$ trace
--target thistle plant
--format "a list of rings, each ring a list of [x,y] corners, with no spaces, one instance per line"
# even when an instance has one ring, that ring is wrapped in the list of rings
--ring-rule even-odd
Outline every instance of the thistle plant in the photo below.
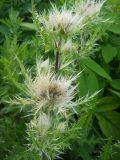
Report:
[[[93,46],[95,42],[99,37],[101,31],[98,31],[98,32],[95,37],[91,37],[90,41],[94,41],[93,44],[89,44],[89,47],[87,44],[87,48],[85,48],[86,43],[90,43],[86,41],[91,35],[94,35],[95,31],[89,34],[89,29],[90,25],[93,28],[91,25],[92,23],[94,27],[94,25],[101,22],[102,21],[104,22],[99,13],[105,1],[98,0],[100,1],[96,2],[95,0],[83,0],[78,3],[74,4],[71,8],[67,8],[66,4],[60,9],[59,9],[54,5],[52,3],[52,8],[53,9],[49,10],[48,14],[44,13],[43,15],[36,12],[34,19],[36,19],[35,20],[39,26],[38,28],[42,28],[51,38],[52,44],[54,49],[55,61],[55,67],[56,73],[60,68],[60,64],[62,60],[62,54],[71,52],[71,51],[75,53],[79,52],[79,48],[80,48],[84,47],[84,50],[91,47],[95,47]],[[76,36],[80,36],[80,42],[80,46],[74,42],[73,43],[75,35]],[[85,41],[85,44],[81,42],[82,42]],[[86,27],[87,29],[88,31],[86,31]]]
[[[76,36],[83,32],[87,25],[94,20],[99,13],[102,6],[104,2],[102,1],[97,2],[88,0],[87,1],[83,1],[77,5],[76,4],[71,8],[67,9],[67,6],[65,5],[59,10],[56,6],[52,5],[52,10],[50,10],[48,14],[38,15],[40,14],[35,13],[36,17],[35,21],[37,21],[39,26],[51,37],[55,55],[54,60],[54,65],[49,62],[49,59],[43,61],[42,58],[37,58],[35,70],[35,73],[27,74],[26,79],[24,83],[26,90],[26,97],[17,96],[13,103],[15,103],[26,107],[29,106],[27,110],[31,112],[31,119],[27,126],[27,132],[28,136],[27,138],[29,142],[28,146],[31,151],[38,155],[40,160],[51,160],[56,158],[60,156],[65,148],[70,148],[70,142],[72,139],[76,139],[80,137],[80,133],[81,127],[80,123],[75,120],[73,115],[77,113],[78,108],[83,102],[87,103],[89,101],[89,97],[86,96],[88,100],[81,98],[76,96],[77,92],[77,85],[76,80],[80,74],[75,72],[75,68],[73,68],[74,72],[70,73],[73,76],[67,76],[70,74],[63,74],[60,72],[61,68],[63,54],[73,52],[78,54],[79,46],[73,42],[75,36]],[[79,40],[83,41],[83,37]],[[75,62],[73,59],[73,64]]]

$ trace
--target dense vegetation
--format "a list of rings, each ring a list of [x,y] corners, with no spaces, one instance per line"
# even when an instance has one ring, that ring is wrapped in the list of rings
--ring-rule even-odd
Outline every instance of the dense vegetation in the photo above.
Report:
[[[104,4],[100,13],[100,18],[94,21],[71,38],[75,48],[72,48],[70,51],[62,50],[61,60],[64,62],[59,73],[70,76],[74,72],[77,74],[82,71],[76,79],[74,83],[78,84],[76,89],[77,93],[74,98],[74,102],[77,98],[82,98],[76,112],[72,115],[70,119],[68,132],[62,133],[62,139],[61,137],[61,133],[55,133],[52,131],[52,136],[48,138],[51,140],[54,134],[58,136],[59,141],[56,142],[56,146],[52,146],[57,150],[59,145],[60,147],[59,156],[66,160],[120,160],[120,109],[120,103],[120,4],[119,0],[107,0]],[[36,58],[40,57],[43,61],[49,58],[51,64],[54,64],[54,48],[51,43],[52,39],[50,35],[46,33],[38,23],[38,19],[36,19],[36,10],[39,14],[41,13],[48,14],[51,4],[49,0],[35,0],[31,2],[30,0],[1,0],[0,3],[0,83],[0,95],[1,99],[0,108],[0,160],[39,160],[40,158],[39,152],[40,142],[36,148],[36,143],[34,140],[35,135],[29,131],[29,124],[32,118],[32,115],[28,116],[30,110],[30,106],[21,108],[28,102],[22,101],[21,97],[26,98],[26,92],[25,83],[27,76],[27,72],[29,69],[33,77],[35,73]],[[66,1],[66,6],[69,8],[77,1],[71,0],[59,0],[55,1],[50,1],[60,9]],[[54,149],[48,153],[54,157]],[[76,46],[78,46],[78,54],[75,53]],[[30,143],[32,143],[32,147],[29,147]],[[44,160],[46,157],[42,156]]]

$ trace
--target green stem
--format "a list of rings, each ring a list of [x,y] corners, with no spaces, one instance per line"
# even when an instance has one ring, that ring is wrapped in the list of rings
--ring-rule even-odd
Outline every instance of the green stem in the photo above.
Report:
[[[59,50],[61,43],[61,42],[60,40],[57,44],[55,41],[55,72],[57,73],[59,71],[60,67],[60,61],[59,63],[60,59],[60,54]]]
[[[57,73],[59,69],[59,58],[60,54],[58,50],[56,51],[55,52],[55,72]]]

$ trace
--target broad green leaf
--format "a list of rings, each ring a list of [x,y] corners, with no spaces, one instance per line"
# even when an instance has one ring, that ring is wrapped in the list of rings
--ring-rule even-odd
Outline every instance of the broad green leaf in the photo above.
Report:
[[[110,72],[110,68],[109,64],[108,64],[102,59],[101,58],[101,63],[100,63],[102,67],[102,69],[103,67],[105,71],[109,74]]]
[[[116,79],[110,82],[110,87],[111,85],[114,89],[119,90],[120,90],[120,79]]]
[[[116,25],[115,24],[111,25],[108,29],[110,31],[117,34],[120,34],[120,25],[118,24]]]
[[[96,110],[97,112],[101,112],[110,111],[115,109],[119,107],[120,105],[120,98],[113,96],[115,97],[111,96],[107,96],[109,97],[104,97],[100,99],[98,105],[97,103]]]
[[[79,86],[78,87],[79,96],[81,96],[81,97],[86,95],[87,94],[91,95],[92,94],[99,90],[99,86],[98,81],[96,77],[95,73],[88,69],[86,71],[82,73],[78,79]]]
[[[116,96],[120,97],[120,92],[117,91],[112,89],[108,88],[109,91],[115,95],[118,95]]]
[[[117,54],[117,49],[116,48],[111,46],[112,45],[105,45],[107,46],[103,46],[102,49],[102,55],[106,63],[108,63],[113,60],[113,59]]]
[[[113,5],[119,4],[120,1],[118,0],[107,0],[108,5],[109,4],[113,4],[111,5],[115,4]]]
[[[32,23],[22,22],[21,25],[23,27],[26,29],[31,30],[35,30],[36,32],[37,29],[35,25],[35,24]]]
[[[98,119],[100,127],[103,133],[106,137],[111,137],[111,136],[115,139],[116,139],[120,138],[120,113],[119,113],[115,111],[108,111],[110,112],[98,113],[96,114],[96,118]]]
[[[110,76],[109,77],[109,73],[108,75],[107,72],[97,63],[93,60],[89,58],[84,58],[86,59],[82,59],[81,62],[93,71],[99,75],[109,80],[110,82],[112,80]]]

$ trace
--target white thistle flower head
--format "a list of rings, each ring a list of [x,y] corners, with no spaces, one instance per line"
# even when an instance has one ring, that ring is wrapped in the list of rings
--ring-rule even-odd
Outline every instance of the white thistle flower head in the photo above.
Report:
[[[75,8],[76,12],[82,15],[84,16],[82,17],[91,17],[99,13],[105,1],[103,0],[97,0],[99,1],[91,0],[83,0],[78,4],[76,4]]]
[[[37,118],[35,117],[32,121],[31,119],[30,125],[31,127],[37,129],[37,132],[38,130],[41,135],[45,135],[46,132],[50,129],[51,125],[51,121],[50,117],[46,114],[44,113],[40,113],[39,117]]]
[[[50,11],[48,16],[47,18],[45,17],[41,18],[41,16],[39,19],[40,23],[43,23],[48,31],[49,31],[53,33],[53,32],[64,34],[70,34],[76,31],[80,25],[81,28],[82,26],[82,20],[83,18],[79,16],[79,14],[72,11],[74,10],[68,10],[64,5],[60,10],[55,6],[54,5],[51,11]]]
[[[64,132],[66,127],[66,126],[65,122],[62,122],[58,124],[57,128],[60,132]]]
[[[39,61],[37,61],[37,74],[35,78],[25,85],[29,86],[28,87],[28,91],[31,96],[34,100],[37,105],[37,109],[38,111],[42,109],[45,110],[52,110],[57,109],[58,113],[61,113],[66,114],[66,111],[71,108],[74,108],[76,104],[77,103],[73,102],[72,101],[74,97],[76,85],[74,88],[71,83],[77,78],[75,77],[69,79],[65,79],[65,78],[60,76],[58,77],[57,78],[51,70],[52,69],[50,63],[48,66],[48,59],[46,63],[46,61],[42,63]],[[44,69],[43,66],[46,68],[48,68],[49,69]],[[47,66],[44,65],[47,64]]]
[[[76,48],[75,44],[74,46],[71,40],[66,41],[68,42],[62,44],[60,49],[61,51],[61,53],[65,53],[74,51]]]

